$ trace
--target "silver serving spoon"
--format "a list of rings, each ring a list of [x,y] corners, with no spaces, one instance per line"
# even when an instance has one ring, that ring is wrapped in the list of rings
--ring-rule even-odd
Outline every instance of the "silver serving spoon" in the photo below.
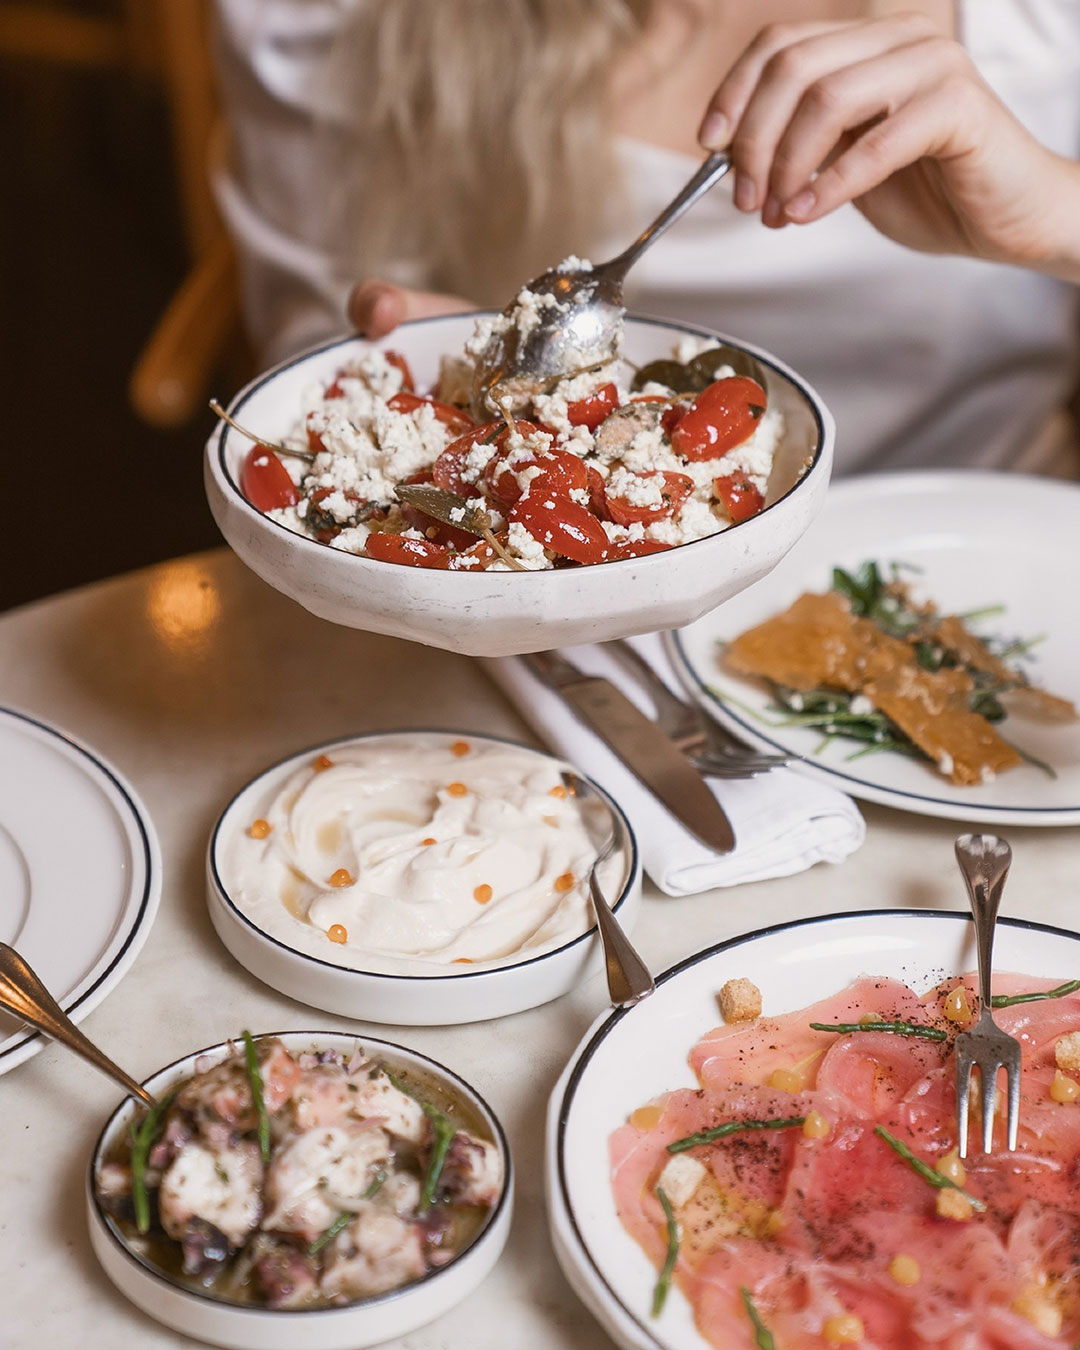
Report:
[[[590,269],[564,265],[548,271],[526,284],[526,289],[539,297],[552,297],[552,301],[541,300],[537,313],[526,313],[515,299],[502,313],[509,322],[493,333],[477,360],[474,373],[473,408],[478,418],[497,408],[495,385],[512,386],[512,382],[540,384],[609,361],[618,353],[624,312],[621,283],[637,259],[727,172],[732,165],[726,153],[716,152],[707,157],[680,193],[622,254]]]
[[[50,1037],[64,1044],[121,1085],[128,1094],[137,1098],[151,1108],[157,1105],[155,1098],[111,1060],[78,1029],[61,1009],[36,974],[15,949],[4,943],[0,943],[0,1007]]]
[[[655,985],[650,972],[630,942],[604,896],[597,878],[598,867],[613,851],[616,841],[616,822],[607,803],[580,776],[564,770],[560,776],[568,790],[583,804],[596,804],[601,810],[593,812],[586,806],[580,813],[591,842],[597,850],[588,878],[591,899],[604,957],[609,996],[615,1007],[630,1007],[654,992]]]

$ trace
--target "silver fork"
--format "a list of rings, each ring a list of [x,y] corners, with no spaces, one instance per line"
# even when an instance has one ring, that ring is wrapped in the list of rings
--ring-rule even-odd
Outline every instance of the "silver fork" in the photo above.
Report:
[[[955,853],[966,883],[975,924],[978,961],[980,1016],[973,1030],[958,1035],[955,1043],[959,1156],[966,1157],[971,1068],[979,1068],[983,1130],[982,1150],[984,1154],[992,1153],[996,1078],[999,1069],[1005,1068],[1008,1088],[1007,1147],[1011,1151],[1016,1149],[1019,1118],[1021,1051],[1019,1042],[999,1029],[992,1017],[991,986],[993,936],[1001,895],[1012,858],[1010,846],[997,836],[964,834],[955,840]]]
[[[694,704],[677,696],[630,642],[620,639],[607,644],[645,685],[653,702],[657,723],[668,737],[703,774],[714,777],[746,777],[756,775],[791,762],[786,756],[756,751],[740,743]]]

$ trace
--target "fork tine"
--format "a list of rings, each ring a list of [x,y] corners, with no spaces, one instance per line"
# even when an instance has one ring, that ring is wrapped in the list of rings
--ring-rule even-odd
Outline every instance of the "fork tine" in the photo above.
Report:
[[[1007,1146],[1010,1151],[1015,1151],[1017,1144],[1020,1099],[1021,1069],[1019,1056],[1011,1055],[1006,1066],[1008,1093],[1007,1120]]]
[[[959,1157],[963,1160],[967,1155],[968,1119],[970,1089],[970,1078],[973,1060],[966,1046],[962,1046],[958,1037],[955,1049],[955,1059],[957,1082],[957,1138]]]
[[[993,1133],[995,1117],[996,1081],[998,1070],[1002,1067],[1001,1063],[991,1056],[987,1054],[983,1061],[979,1063],[980,1081],[980,1099],[982,1114],[982,1150],[984,1154],[991,1154],[993,1150]]]

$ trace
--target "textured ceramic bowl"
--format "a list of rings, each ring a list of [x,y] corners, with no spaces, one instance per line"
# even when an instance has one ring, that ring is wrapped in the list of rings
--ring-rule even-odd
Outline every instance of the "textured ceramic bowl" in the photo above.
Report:
[[[445,967],[447,974],[386,974],[357,965],[345,966],[322,960],[265,931],[228,892],[226,860],[230,843],[251,821],[265,815],[270,802],[290,775],[322,753],[331,758],[340,746],[379,739],[400,740],[413,737],[459,739],[466,733],[430,730],[374,733],[311,747],[271,767],[247,784],[228,804],[211,833],[207,856],[207,890],[210,918],[219,937],[236,960],[259,979],[290,998],[339,1015],[366,1021],[407,1026],[450,1025],[501,1017],[551,1001],[577,986],[587,976],[602,966],[595,926],[550,951],[475,970],[459,965]],[[641,903],[641,871],[636,840],[628,820],[614,800],[590,779],[589,784],[610,808],[616,829],[616,847],[625,862],[612,906],[626,932],[631,930]],[[467,739],[475,744],[500,741],[470,732]],[[548,761],[552,757],[523,745],[522,749]]]
[[[137,1104],[129,1097],[113,1112],[100,1134],[88,1169],[86,1195],[91,1245],[107,1276],[130,1301],[155,1319],[181,1333],[234,1350],[354,1350],[400,1338],[442,1315],[474,1291],[498,1261],[508,1236],[513,1206],[512,1163],[508,1143],[497,1117],[473,1089],[444,1066],[399,1045],[372,1038],[317,1031],[278,1033],[290,1050],[337,1049],[350,1056],[358,1043],[391,1065],[418,1070],[444,1082],[449,1092],[463,1100],[484,1122],[504,1161],[504,1182],[501,1194],[476,1239],[443,1267],[402,1288],[339,1307],[320,1309],[271,1309],[205,1296],[182,1284],[134,1252],[98,1202],[93,1181],[101,1162],[131,1121]],[[192,1072],[199,1057],[224,1058],[229,1049],[224,1043],[180,1059],[146,1080],[144,1087],[159,1097]]]
[[[448,571],[413,568],[344,553],[291,532],[251,506],[239,490],[239,469],[252,443],[220,422],[206,446],[205,479],[210,508],[227,542],[252,571],[317,615],[342,625],[395,636],[470,655],[500,656],[610,639],[686,625],[767,574],[800,537],[823,504],[835,444],[833,419],[815,391],[793,371],[766,352],[702,328],[632,317],[626,321],[625,354],[635,365],[670,355],[681,338],[711,336],[752,353],[767,369],[769,399],[785,414],[786,430],[769,482],[766,508],[757,516],[710,537],[662,553],[605,564],[529,573]],[[422,389],[435,379],[440,354],[459,352],[473,332],[476,315],[442,317],[405,324],[379,345],[351,337],[301,354],[257,378],[234,399],[229,410],[242,424],[272,440],[282,436],[298,420],[303,391],[314,383],[328,382],[343,363],[375,345],[397,349],[406,356]]]

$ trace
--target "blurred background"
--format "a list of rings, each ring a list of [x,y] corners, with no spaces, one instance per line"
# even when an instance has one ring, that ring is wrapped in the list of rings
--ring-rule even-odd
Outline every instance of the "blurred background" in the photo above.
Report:
[[[0,0],[0,158],[4,179],[0,217],[0,362],[9,486],[0,574],[0,609],[78,584],[221,542],[202,490],[201,449],[213,421],[205,402],[211,392],[228,399],[251,366],[237,323],[233,264],[204,177],[214,107],[205,0]]]

